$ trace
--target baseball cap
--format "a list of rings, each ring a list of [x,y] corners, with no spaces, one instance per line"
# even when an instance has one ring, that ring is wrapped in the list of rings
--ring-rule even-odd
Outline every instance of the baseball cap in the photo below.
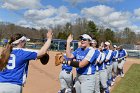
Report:
[[[93,39],[91,42],[92,43],[97,43],[97,41]]]
[[[114,48],[118,47],[116,46],[118,45],[113,45]]]
[[[80,39],[81,38],[87,39],[91,41],[92,39],[88,34],[87,34],[80,35]]]
[[[25,42],[30,41],[30,39],[24,36],[23,36],[17,40],[16,40],[11,44],[17,44],[21,41],[27,41]]]
[[[109,46],[111,44],[107,41],[106,40],[105,45]]]

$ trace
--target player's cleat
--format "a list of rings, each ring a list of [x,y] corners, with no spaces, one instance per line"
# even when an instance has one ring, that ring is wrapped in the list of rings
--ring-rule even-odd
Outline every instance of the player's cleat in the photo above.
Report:
[[[115,82],[116,78],[112,78],[114,79],[111,81]]]
[[[109,85],[108,89],[111,90],[111,87]]]
[[[121,74],[121,77],[124,77],[124,74]]]
[[[65,90],[65,93],[71,93],[72,92],[70,88],[69,88]]]
[[[111,82],[111,86],[113,86],[115,82]]]

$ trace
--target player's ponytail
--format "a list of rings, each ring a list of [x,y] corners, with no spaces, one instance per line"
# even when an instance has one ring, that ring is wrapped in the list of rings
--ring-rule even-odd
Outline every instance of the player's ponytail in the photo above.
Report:
[[[12,42],[16,39],[12,38],[10,40],[3,49],[0,56],[0,71],[1,71],[5,68],[8,63],[8,62],[10,55],[11,52],[13,47],[12,44]]]
[[[6,66],[8,63],[9,58],[13,47],[12,43],[16,40],[22,37],[22,35],[20,34],[15,34],[15,36],[10,38],[10,40],[3,49],[0,56],[0,71],[1,71],[6,68]]]

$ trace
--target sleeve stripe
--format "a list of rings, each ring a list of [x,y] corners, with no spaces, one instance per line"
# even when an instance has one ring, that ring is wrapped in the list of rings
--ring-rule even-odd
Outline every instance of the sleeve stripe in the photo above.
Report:
[[[13,50],[19,50],[20,49],[24,51],[35,52],[36,52],[37,54],[38,50],[31,49],[23,48],[13,48]]]
[[[110,59],[112,52],[110,49],[106,57],[106,59]]]
[[[93,56],[95,52],[95,50],[94,49],[90,49],[85,58],[83,58],[89,61],[90,61]]]

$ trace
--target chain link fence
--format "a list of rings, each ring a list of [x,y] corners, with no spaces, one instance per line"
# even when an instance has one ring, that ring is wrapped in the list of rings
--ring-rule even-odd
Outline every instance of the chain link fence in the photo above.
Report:
[[[122,45],[124,49],[126,49],[127,52],[129,57],[131,57],[140,58],[140,45],[127,44],[123,44],[113,43],[113,45],[118,45],[116,46]]]
[[[116,46],[121,45],[122,45],[124,49],[126,49],[127,52],[129,57],[133,57],[140,58],[140,45],[125,44],[112,43],[114,44],[112,45],[118,45]],[[49,50],[54,51],[65,51],[66,49],[66,40],[58,39],[53,39],[50,47]],[[28,42],[26,46],[27,48],[36,49],[40,49],[43,45],[45,43],[41,42],[46,40],[34,40],[37,42],[34,43]],[[78,40],[73,40],[71,44],[71,47],[73,47],[73,50],[77,49],[78,45]],[[0,46],[4,46],[5,44],[6,43],[0,42]]]

